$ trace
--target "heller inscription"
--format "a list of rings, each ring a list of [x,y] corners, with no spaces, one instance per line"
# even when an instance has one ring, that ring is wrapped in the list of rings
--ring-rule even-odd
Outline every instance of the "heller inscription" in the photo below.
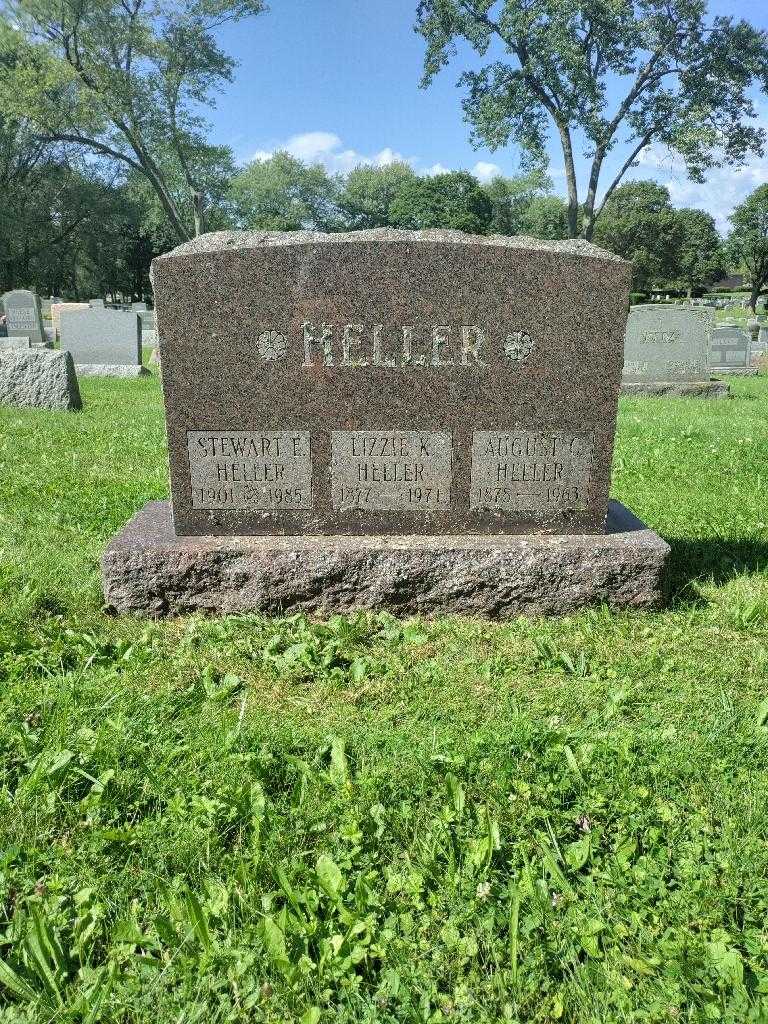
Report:
[[[451,437],[449,433],[400,430],[376,431],[332,431],[331,485],[333,508],[342,510],[359,509],[389,511],[446,509],[450,507],[451,475]]]
[[[305,431],[187,431],[193,509],[291,510],[312,508],[312,470],[310,454],[310,433]]]
[[[562,434],[549,434],[524,432],[475,431],[473,435],[470,498],[470,508],[528,512],[582,510],[589,507],[589,487],[593,446],[591,438]]]

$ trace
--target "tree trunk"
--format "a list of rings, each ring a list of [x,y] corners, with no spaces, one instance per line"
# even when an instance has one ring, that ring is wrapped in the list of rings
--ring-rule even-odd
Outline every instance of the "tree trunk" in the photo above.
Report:
[[[568,205],[567,214],[569,237],[574,238],[579,237],[578,222],[578,189],[571,140],[567,125],[559,123],[557,125],[560,136],[564,160],[566,179],[568,191]]]
[[[756,316],[756,304],[762,290],[762,286],[758,283],[752,285],[749,305],[753,316]]]
[[[191,194],[192,198],[194,221],[194,232],[196,237],[202,234],[204,230],[204,196],[201,190],[192,189]]]
[[[604,151],[598,148],[593,159],[584,207],[583,213],[582,236],[586,241],[592,241],[596,220],[594,209],[595,207],[598,184],[604,158]]]

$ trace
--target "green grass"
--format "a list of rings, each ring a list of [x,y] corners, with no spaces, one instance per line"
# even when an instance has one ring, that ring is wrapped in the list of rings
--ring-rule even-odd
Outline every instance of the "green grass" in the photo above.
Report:
[[[766,1021],[768,1012],[768,380],[734,380],[732,402],[636,399],[622,402],[613,492],[673,543],[672,604],[660,614],[613,614],[601,608],[564,618],[493,624],[465,619],[399,622],[384,615],[330,620],[194,617],[159,623],[103,615],[97,563],[106,542],[144,502],[166,494],[166,455],[158,380],[82,382],[86,410],[77,415],[3,409],[0,420],[0,1021],[219,1022],[573,1022]]]

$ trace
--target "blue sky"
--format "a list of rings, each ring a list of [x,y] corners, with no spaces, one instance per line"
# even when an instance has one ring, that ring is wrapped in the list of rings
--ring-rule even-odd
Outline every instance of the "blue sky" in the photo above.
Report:
[[[409,160],[419,172],[466,168],[484,178],[498,170],[511,175],[518,170],[518,153],[512,148],[493,153],[471,147],[461,108],[462,93],[454,86],[461,68],[477,65],[477,58],[465,49],[426,91],[418,88],[424,43],[412,30],[417,0],[272,0],[269,13],[221,32],[221,43],[240,63],[234,83],[220,96],[211,117],[214,126],[213,139],[230,144],[240,162],[284,148],[307,160],[323,162],[330,170],[346,170],[360,162],[386,162],[398,157]],[[753,159],[746,168],[714,170],[705,186],[692,183],[663,154],[652,150],[644,155],[642,165],[629,174],[655,178],[669,186],[675,205],[708,208],[723,229],[732,206],[758,185],[768,182],[768,157]],[[768,28],[768,4],[763,0],[712,0],[710,10],[744,17],[760,27]],[[557,191],[563,191],[562,158],[556,145],[552,147],[550,171]],[[768,102],[761,102],[761,113],[768,133]],[[625,155],[617,148],[613,158],[619,166]]]

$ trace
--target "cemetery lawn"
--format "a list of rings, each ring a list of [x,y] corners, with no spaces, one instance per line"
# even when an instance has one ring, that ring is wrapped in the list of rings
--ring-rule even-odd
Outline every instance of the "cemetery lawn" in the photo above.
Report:
[[[672,604],[659,614],[614,614],[600,608],[565,618],[491,623],[461,619],[404,622],[373,615],[319,622],[246,616],[150,622],[102,613],[98,561],[106,542],[145,501],[166,496],[166,451],[157,376],[137,381],[84,380],[81,415],[0,409],[0,1022],[418,1022],[760,1022],[768,1016],[768,379],[732,380],[733,401],[635,399],[622,401],[612,492],[673,543]]]

